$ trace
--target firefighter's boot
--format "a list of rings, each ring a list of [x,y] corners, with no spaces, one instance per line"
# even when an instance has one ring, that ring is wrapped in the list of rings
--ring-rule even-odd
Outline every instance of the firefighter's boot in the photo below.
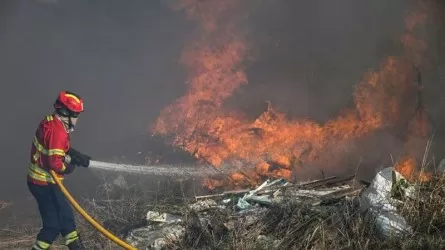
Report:
[[[35,244],[34,245],[31,250],[46,250],[50,249],[51,246],[52,245],[43,241],[37,240]]]
[[[67,245],[67,246],[69,249],[70,250],[86,250],[86,249],[82,242],[80,238],[78,238],[78,239],[74,241]]]

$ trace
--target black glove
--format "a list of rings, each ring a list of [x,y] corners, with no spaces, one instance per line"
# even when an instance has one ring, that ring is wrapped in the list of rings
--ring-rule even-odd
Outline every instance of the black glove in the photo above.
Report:
[[[65,164],[66,169],[65,170],[63,173],[64,174],[71,174],[76,168],[76,166],[71,164]]]
[[[78,151],[72,148],[71,148],[65,153],[69,156],[69,160],[70,158],[69,164],[76,165],[80,165],[81,163],[81,158],[80,160],[81,155]]]
[[[87,156],[88,155],[83,154],[76,150],[72,148],[70,148],[67,153],[71,158],[71,164],[87,168],[89,166],[91,157]]]
[[[81,163],[82,162],[81,166],[86,168],[89,167],[91,158],[90,156],[83,154],[82,157]]]

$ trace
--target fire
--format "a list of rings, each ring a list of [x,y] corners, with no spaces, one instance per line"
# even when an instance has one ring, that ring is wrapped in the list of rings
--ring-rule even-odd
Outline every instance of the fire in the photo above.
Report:
[[[418,181],[423,182],[429,181],[431,178],[431,174],[420,171],[418,171],[417,163],[415,158],[410,156],[406,156],[399,160],[395,166],[395,170],[398,172],[410,182],[414,182]]]
[[[392,56],[383,60],[378,71],[368,72],[354,90],[355,107],[343,110],[339,116],[323,124],[307,119],[299,119],[289,118],[275,109],[270,102],[267,110],[254,120],[247,119],[245,115],[239,112],[226,110],[222,104],[242,85],[249,83],[242,63],[248,58],[248,45],[243,37],[237,30],[237,22],[240,18],[226,18],[232,14],[237,2],[233,0],[205,0],[181,0],[177,7],[185,9],[189,17],[199,22],[202,36],[186,46],[180,60],[188,69],[188,92],[162,111],[153,128],[154,134],[171,137],[171,144],[216,167],[228,164],[236,170],[230,177],[233,182],[254,181],[258,179],[258,175],[283,177],[289,179],[299,172],[304,164],[323,159],[332,167],[340,154],[347,151],[352,142],[377,130],[408,123],[412,118],[416,95],[415,66],[425,61],[421,56],[426,48],[426,44],[412,34],[416,27],[424,23],[427,16],[423,13],[415,13],[406,18],[406,32],[401,38],[405,51],[404,55],[399,57]],[[212,189],[224,183],[207,179],[205,184]],[[400,168],[405,171],[406,166]]]
[[[206,179],[204,180],[202,185],[209,189],[209,190],[213,190],[224,185],[224,182],[222,180]]]
[[[239,173],[233,173],[231,176],[232,180],[234,180],[236,182],[240,182],[244,180],[245,178],[245,176]]]

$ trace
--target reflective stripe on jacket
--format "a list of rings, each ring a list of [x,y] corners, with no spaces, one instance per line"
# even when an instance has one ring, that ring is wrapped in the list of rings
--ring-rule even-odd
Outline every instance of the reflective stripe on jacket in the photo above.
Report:
[[[64,162],[64,157],[70,146],[69,143],[69,135],[66,131],[61,121],[54,115],[50,115],[40,122],[40,123],[33,139],[31,150],[31,156],[28,174],[28,180],[35,184],[41,185],[54,184],[55,182],[49,172],[50,169],[54,170],[58,175],[59,179],[63,181],[63,174],[66,168]]]

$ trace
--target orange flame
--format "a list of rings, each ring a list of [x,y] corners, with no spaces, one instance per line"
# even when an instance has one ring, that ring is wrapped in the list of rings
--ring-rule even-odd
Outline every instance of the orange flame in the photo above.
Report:
[[[395,170],[401,174],[406,179],[411,182],[417,182],[415,181],[425,182],[430,180],[431,178],[431,174],[423,172],[419,172],[418,170],[417,163],[415,158],[410,156],[407,156],[398,161],[395,167]]]
[[[413,62],[420,63],[424,61],[420,56],[426,48],[426,44],[412,34],[413,30],[425,21],[426,15],[422,13],[414,13],[405,19],[407,31],[401,38],[406,54],[402,57],[388,57],[381,63],[379,71],[369,72],[356,87],[354,92],[355,108],[346,109],[337,117],[323,124],[307,119],[290,119],[276,110],[269,104],[268,109],[255,120],[248,120],[242,113],[224,110],[223,105],[225,100],[232,95],[237,88],[248,82],[243,67],[243,62],[247,56],[248,46],[242,36],[236,32],[235,18],[218,22],[234,10],[236,1],[232,0],[182,0],[178,7],[185,9],[189,17],[199,21],[202,37],[184,49],[181,60],[188,68],[189,76],[187,93],[162,111],[153,128],[155,134],[172,137],[172,144],[189,152],[195,157],[217,167],[227,163],[237,169],[250,167],[258,174],[289,178],[301,169],[301,164],[318,160],[322,157],[328,159],[331,166],[341,153],[346,151],[351,142],[382,128],[408,123],[415,108],[415,99],[416,89]],[[236,172],[230,177],[236,183],[256,178],[245,172]],[[221,183],[206,180],[206,185],[213,188]]]
[[[224,184],[225,183],[221,180],[209,179],[204,179],[203,183],[201,184],[204,186],[208,189],[210,190],[214,190],[215,189],[223,186]]]

